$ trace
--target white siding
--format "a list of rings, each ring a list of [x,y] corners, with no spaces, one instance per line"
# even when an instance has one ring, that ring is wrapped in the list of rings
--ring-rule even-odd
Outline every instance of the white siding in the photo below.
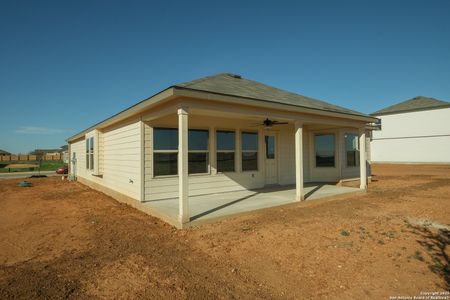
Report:
[[[85,140],[81,139],[71,144],[71,156],[75,151],[77,158],[77,176],[81,177],[138,200],[149,201],[178,197],[178,176],[160,177],[154,178],[152,157],[153,149],[153,127],[167,127],[178,128],[177,116],[173,114],[150,122],[141,123],[140,119],[136,118],[99,131],[96,143],[97,147],[97,153],[98,175],[86,169],[85,152]],[[259,133],[259,169],[255,171],[244,172],[216,173],[213,167],[209,174],[195,175],[189,175],[189,195],[191,196],[262,188],[265,184],[265,162],[264,131],[255,125],[260,120],[244,120],[194,115],[189,115],[189,128],[207,129],[211,132],[218,130],[234,130],[238,136],[243,131],[254,131]],[[314,181],[330,181],[359,176],[359,168],[345,169],[339,169],[345,164],[341,162],[344,154],[342,149],[344,129],[331,129],[336,135],[336,168],[330,168],[322,169],[314,167],[314,147],[312,138],[315,131],[311,131],[305,125],[303,142],[304,152],[304,174],[305,182]],[[291,185],[295,183],[295,152],[294,131],[293,124],[273,127],[273,132],[277,132],[278,142],[278,184],[283,185]],[[214,161],[215,147],[214,143],[210,143],[210,162]],[[237,152],[236,161],[241,157]],[[141,141],[141,131],[144,135]],[[87,133],[87,137],[94,133]],[[143,186],[141,190],[141,177]]]
[[[399,162],[450,163],[450,107],[444,109],[440,109],[396,114],[392,115],[380,116],[382,123],[382,131],[373,131],[373,139],[371,143],[371,158],[372,162]]]
[[[85,149],[85,140],[83,139],[71,144],[71,151],[76,153],[77,159],[77,176],[81,177],[94,182],[138,200],[140,200],[141,174],[140,164],[141,158],[140,135],[140,121],[136,119],[134,120],[119,124],[101,131],[95,144],[98,148],[98,158],[97,160],[99,172],[98,176],[94,174],[90,170],[86,170]],[[89,136],[88,132],[85,136]]]

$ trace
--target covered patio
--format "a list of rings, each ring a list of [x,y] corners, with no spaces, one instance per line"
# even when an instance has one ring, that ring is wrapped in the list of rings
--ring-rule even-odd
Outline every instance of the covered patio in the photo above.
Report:
[[[190,225],[205,223],[231,216],[260,209],[295,203],[296,197],[296,187],[294,185],[282,187],[271,187],[259,189],[210,194],[194,196],[189,196],[189,205]],[[350,193],[361,192],[361,189],[349,187],[336,186],[332,184],[312,183],[304,185],[304,195],[305,201],[309,201],[317,199],[330,197]],[[179,198],[169,198],[144,203],[144,206],[157,214],[170,223],[176,224],[179,216]]]

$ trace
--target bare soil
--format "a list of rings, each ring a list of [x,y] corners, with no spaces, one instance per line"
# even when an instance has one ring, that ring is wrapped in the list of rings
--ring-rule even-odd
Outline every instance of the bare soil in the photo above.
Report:
[[[423,292],[446,291],[450,289],[449,264],[450,246],[450,166],[404,165],[374,165],[375,182],[370,183],[368,194],[356,194],[325,200],[318,200],[258,211],[211,224],[184,230],[179,230],[78,183],[62,181],[58,178],[31,179],[33,186],[29,188],[18,187],[19,179],[0,181],[0,299],[21,298],[179,298],[183,299],[224,298],[253,299],[257,298],[386,299],[390,296],[416,296]]]

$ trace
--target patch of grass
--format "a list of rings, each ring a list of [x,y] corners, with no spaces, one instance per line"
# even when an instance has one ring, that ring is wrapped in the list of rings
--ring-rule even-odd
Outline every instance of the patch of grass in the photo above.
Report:
[[[250,231],[252,228],[248,226],[245,226],[241,228],[241,231],[244,232]]]
[[[340,232],[341,235],[344,236],[350,236],[350,232],[344,229],[343,228]]]
[[[2,161],[1,164],[0,173],[16,172],[20,172],[39,171],[39,161]],[[55,171],[59,168],[66,165],[62,160],[58,161],[42,161],[41,163],[40,170],[43,171]],[[8,165],[10,164],[33,164],[38,166],[35,168],[13,168],[9,169],[3,167]]]
[[[389,238],[395,238],[395,233],[393,231],[387,231],[389,232],[384,232],[381,234]]]

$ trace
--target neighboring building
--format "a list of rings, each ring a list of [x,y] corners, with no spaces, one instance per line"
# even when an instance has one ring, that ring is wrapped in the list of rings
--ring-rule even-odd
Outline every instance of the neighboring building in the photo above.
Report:
[[[61,149],[61,156],[64,163],[68,164],[69,162],[69,158],[68,145],[64,145],[60,147]]]
[[[281,90],[231,74],[220,74],[188,82],[174,85],[99,123],[69,138],[70,172],[80,181],[137,207],[139,203],[155,201],[169,203],[168,199],[177,199],[179,226],[190,221],[189,197],[211,194],[212,198],[221,193],[252,190],[275,185],[282,186],[295,185],[295,193],[291,201],[305,199],[304,182],[334,182],[348,178],[361,178],[360,188],[366,190],[367,184],[365,141],[366,125],[377,120],[373,117],[328,103]]]
[[[56,148],[58,149],[35,149],[35,150],[30,152],[29,154],[32,155],[57,155],[62,153],[62,149],[60,148]]]
[[[9,156],[12,154],[4,150],[0,149],[0,156]]]
[[[371,162],[401,163],[450,163],[450,103],[448,102],[426,97],[419,96],[412,99],[396,104],[373,113],[371,115],[381,120],[381,130],[377,131],[373,131],[371,146]]]

